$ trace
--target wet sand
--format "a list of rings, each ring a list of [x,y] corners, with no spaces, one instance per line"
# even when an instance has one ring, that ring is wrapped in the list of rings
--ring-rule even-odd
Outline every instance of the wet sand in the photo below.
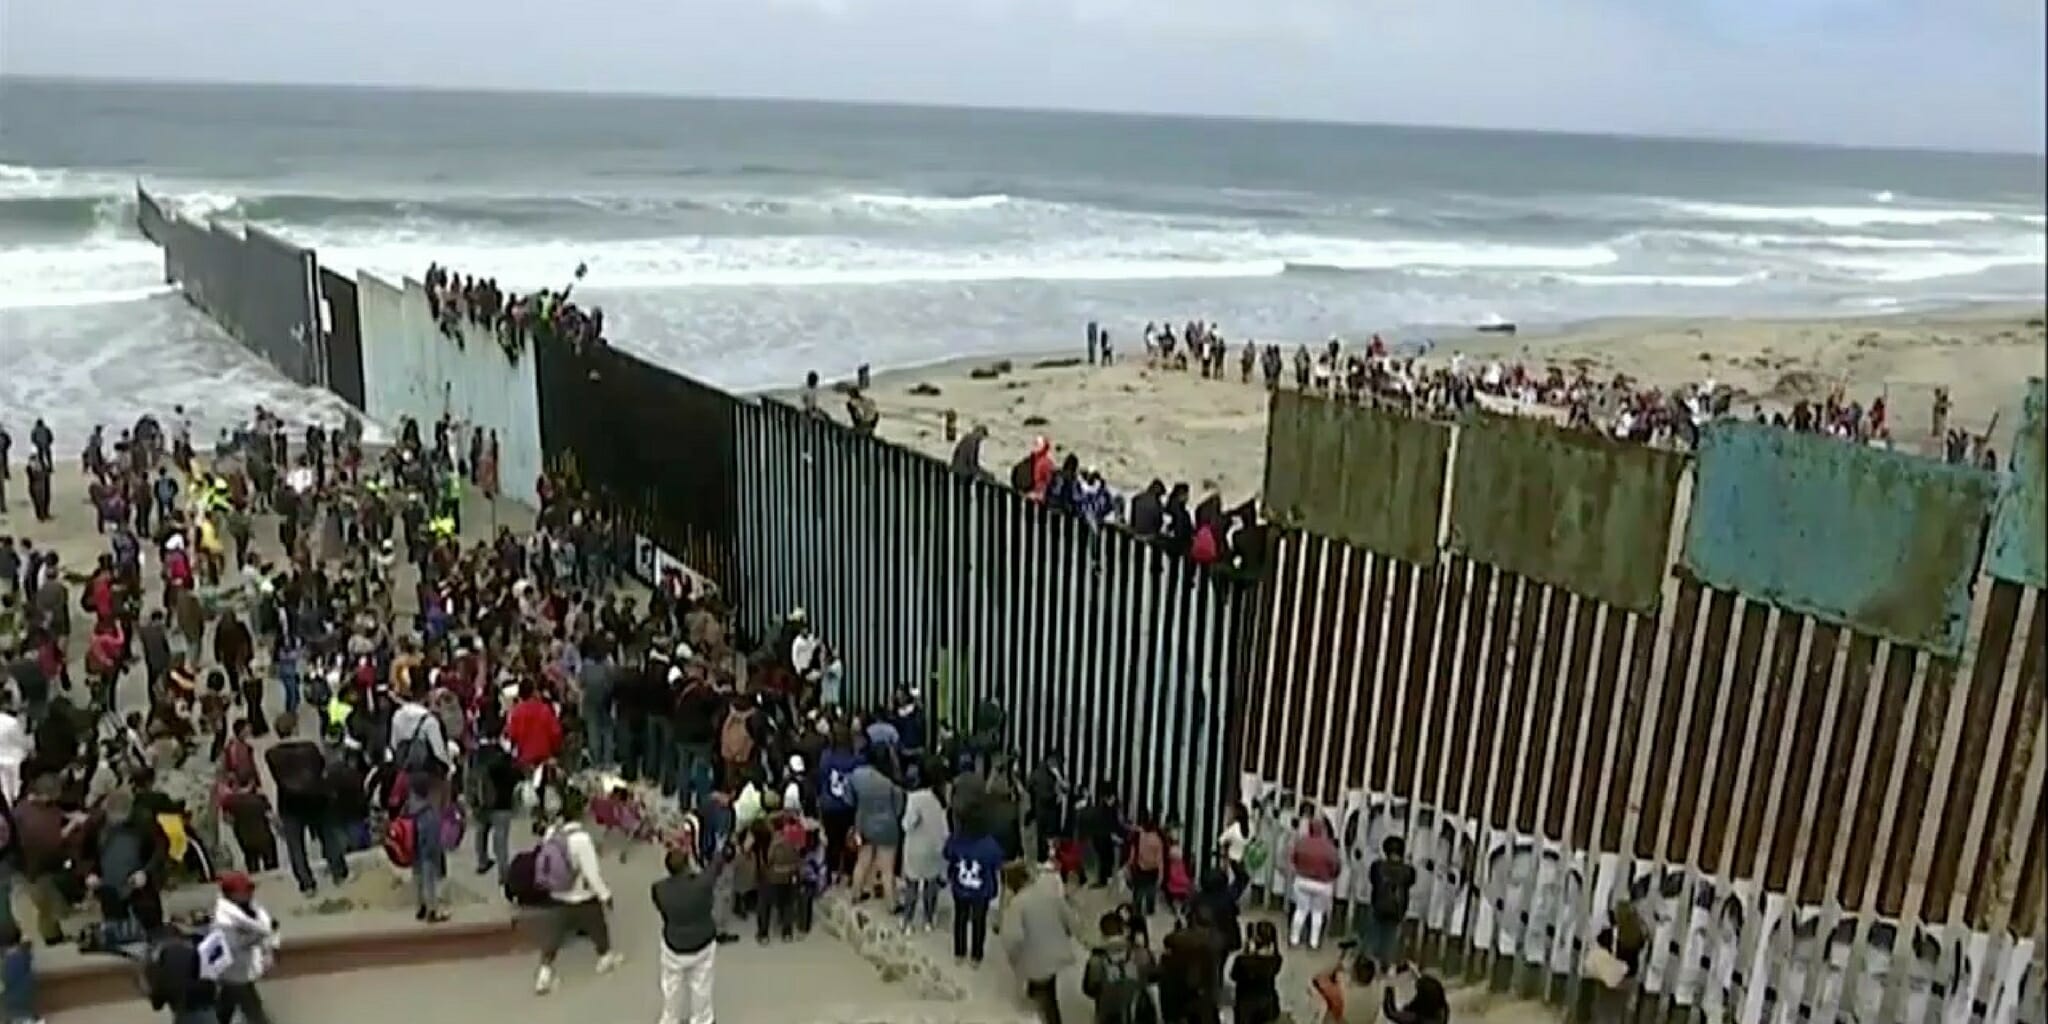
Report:
[[[1645,386],[1671,388],[1711,379],[1740,393],[1736,407],[1784,408],[1801,399],[1822,399],[1835,385],[1863,404],[1885,394],[1899,445],[1925,449],[1935,386],[1951,389],[1953,425],[1980,432],[1992,427],[1994,447],[2008,448],[2028,376],[2042,374],[2048,353],[2041,306],[1972,309],[1918,316],[1820,320],[1642,320],[1597,322],[1546,335],[1442,337],[1424,362],[1441,365],[1460,352],[1470,361],[1520,362],[1537,374],[1554,365],[1569,374],[1581,366],[1597,381],[1625,372]],[[1261,383],[1241,384],[1234,347],[1223,380],[1205,380],[1193,371],[1147,369],[1142,350],[1123,345],[1115,367],[1084,366],[1077,332],[1076,351],[1066,358],[1019,358],[1000,374],[987,374],[995,359],[966,360],[876,376],[871,393],[881,411],[880,435],[945,460],[953,447],[944,437],[945,412],[954,410],[961,433],[977,422],[990,427],[982,465],[1001,477],[1039,435],[1096,466],[1119,488],[1141,487],[1153,477],[1220,491],[1231,502],[1256,494],[1262,481],[1266,396]],[[846,420],[844,399],[828,394],[821,403],[834,420]],[[1109,325],[1122,339],[1137,337],[1127,325]]]

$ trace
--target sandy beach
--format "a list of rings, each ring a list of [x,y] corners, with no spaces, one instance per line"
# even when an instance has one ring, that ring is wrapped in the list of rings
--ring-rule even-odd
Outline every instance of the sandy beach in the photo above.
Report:
[[[1738,410],[1757,403],[1773,411],[1842,387],[1850,400],[1866,403],[1886,395],[1898,445],[1926,449],[1935,387],[1950,389],[1953,425],[1976,432],[1991,429],[1994,448],[2008,448],[2027,377],[2041,374],[2048,359],[2048,333],[2040,306],[2007,306],[1908,316],[1802,320],[1697,319],[1602,321],[1551,333],[1512,337],[1478,334],[1440,341],[1423,362],[1440,365],[1461,353],[1471,360],[1519,361],[1534,374],[1555,366],[1570,374],[1580,367],[1601,381],[1625,372],[1645,386],[1672,388],[1710,380],[1736,389]],[[979,422],[990,429],[982,464],[1001,476],[1038,435],[1093,465],[1122,490],[1140,487],[1154,477],[1240,500],[1256,493],[1262,480],[1266,398],[1262,385],[1239,382],[1235,340],[1224,381],[1204,379],[1195,372],[1146,368],[1135,325],[1107,325],[1122,339],[1115,367],[1083,365],[1079,328],[1072,355],[1026,357],[1003,361],[974,358],[875,376],[871,393],[881,412],[880,435],[944,459],[952,452],[944,430],[947,410],[956,412],[960,432]],[[844,399],[829,395],[821,403],[836,420],[846,420]],[[777,396],[794,402],[795,390]]]

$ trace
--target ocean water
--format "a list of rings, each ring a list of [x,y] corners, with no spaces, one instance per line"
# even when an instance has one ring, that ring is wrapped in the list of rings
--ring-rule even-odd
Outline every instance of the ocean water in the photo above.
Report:
[[[0,416],[54,407],[65,421],[170,400],[286,401],[291,391],[230,351],[162,286],[158,253],[131,228],[137,178],[192,214],[255,222],[317,249],[326,265],[416,276],[433,260],[521,287],[561,284],[585,262],[581,295],[605,308],[615,342],[720,384],[747,389],[789,385],[811,368],[829,375],[979,354],[1074,349],[1092,318],[1133,347],[1146,320],[1210,318],[1232,338],[1306,340],[1380,332],[1411,339],[1504,319],[1532,326],[1614,315],[1865,314],[2041,297],[2045,262],[2042,158],[1335,125],[689,99],[19,81],[0,81]]]

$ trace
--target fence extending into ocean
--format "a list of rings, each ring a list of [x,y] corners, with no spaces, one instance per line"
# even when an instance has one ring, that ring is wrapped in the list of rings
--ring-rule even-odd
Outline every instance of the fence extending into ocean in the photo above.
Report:
[[[1096,531],[937,461],[770,399],[729,394],[615,348],[505,347],[484,327],[443,334],[418,283],[336,273],[273,235],[182,220],[141,195],[141,229],[165,249],[166,277],[239,341],[298,383],[329,388],[375,421],[454,419],[498,434],[504,490],[529,503],[543,471],[605,497],[639,532],[638,573],[680,560],[715,578],[753,631],[801,605],[846,664],[850,701],[876,707],[898,686],[918,685],[937,716],[961,725],[983,699],[1003,704],[1025,765],[1059,751],[1075,782],[1117,781],[1127,802],[1176,820],[1205,859],[1233,799],[1247,804],[1268,857],[1257,878],[1266,899],[1286,897],[1291,840],[1307,814],[1326,816],[1348,852],[1339,896],[1355,907],[1383,838],[1403,835],[1420,874],[1407,935],[1419,960],[1602,1019],[2044,1024],[2048,682],[2042,382],[2033,381],[2011,472],[1997,475],[1744,423],[1711,426],[1696,457],[1626,446],[1532,421],[1482,418],[1445,426],[1284,392],[1273,397],[1265,499],[1283,530],[1256,579],[1207,572],[1116,530]],[[1581,980],[1581,963],[1627,901],[1652,932],[1640,985],[1617,995]]]

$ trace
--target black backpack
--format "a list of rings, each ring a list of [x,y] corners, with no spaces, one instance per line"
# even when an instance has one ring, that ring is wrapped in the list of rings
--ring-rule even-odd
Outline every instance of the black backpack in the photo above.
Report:
[[[1033,486],[1033,468],[1031,458],[1027,456],[1013,465],[1010,474],[1010,481],[1013,488],[1017,491],[1027,493],[1031,491]]]
[[[1097,1024],[1157,1024],[1159,1018],[1157,1007],[1148,984],[1140,974],[1129,952],[1119,954],[1097,953],[1096,960],[1101,967],[1101,982],[1095,998]]]

